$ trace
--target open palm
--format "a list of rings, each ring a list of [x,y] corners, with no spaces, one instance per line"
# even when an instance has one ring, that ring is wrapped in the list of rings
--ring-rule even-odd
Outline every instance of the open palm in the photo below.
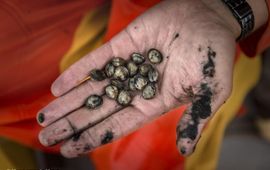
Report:
[[[74,157],[90,151],[99,146],[120,138],[137,129],[146,123],[158,117],[172,109],[184,104],[188,106],[177,128],[177,143],[179,151],[186,156],[192,153],[202,130],[209,119],[226,100],[230,94],[232,81],[232,71],[235,48],[235,38],[230,29],[224,26],[223,20],[201,2],[194,0],[170,0],[162,2],[139,17],[120,33],[111,40],[98,49],[90,53],[65,71],[52,85],[52,93],[58,98],[39,111],[38,117],[41,125],[46,127],[39,134],[40,142],[46,146],[54,145],[64,140],[66,141],[61,148],[61,153],[67,157]],[[82,107],[86,98],[92,94],[103,95],[104,87],[108,84],[108,80],[100,81],[88,81],[75,88],[78,83],[88,75],[89,71],[95,68],[102,69],[112,57],[118,56],[128,60],[132,52],[138,52],[145,55],[150,48],[156,48],[163,54],[164,58],[162,63],[156,66],[160,75],[156,95],[152,100],[145,100],[138,95],[134,97],[129,107],[122,107],[112,100],[104,97],[102,106],[92,110]]]

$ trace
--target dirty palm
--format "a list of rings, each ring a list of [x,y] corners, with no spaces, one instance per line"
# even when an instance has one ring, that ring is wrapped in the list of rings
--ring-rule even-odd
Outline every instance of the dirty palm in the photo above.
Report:
[[[190,155],[194,150],[204,127],[209,120],[230,95],[232,83],[232,72],[235,48],[235,37],[229,27],[225,27],[223,19],[219,17],[201,1],[193,0],[167,0],[157,5],[144,13],[135,20],[125,29],[101,47],[84,57],[59,76],[52,86],[52,92],[57,98],[39,111],[37,116],[40,124],[45,128],[39,134],[39,141],[46,146],[50,146],[65,141],[61,147],[61,153],[66,157],[74,157],[88,152],[102,145],[122,137],[139,128],[148,122],[181,105],[188,105],[176,128],[177,142],[177,148],[184,155]],[[85,100],[92,95],[104,96],[105,87],[112,81],[107,78],[101,81],[89,80],[79,85],[77,84],[87,76],[92,69],[102,70],[113,57],[120,57],[129,62],[132,53],[139,53],[146,57],[149,49],[158,49],[163,56],[163,61],[155,66],[159,75],[154,98],[150,100],[144,99],[141,94],[134,95],[131,102],[124,106],[109,98],[102,97],[102,105],[92,109],[85,107]]]

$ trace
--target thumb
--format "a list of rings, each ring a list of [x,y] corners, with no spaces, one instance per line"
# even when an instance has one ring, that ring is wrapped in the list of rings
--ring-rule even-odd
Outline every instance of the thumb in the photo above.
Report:
[[[217,93],[209,84],[205,83],[201,83],[198,94],[193,98],[190,106],[186,110],[177,126],[176,133],[177,131],[177,137],[176,141],[177,147],[179,151],[182,155],[187,156],[193,153],[200,138],[203,129],[207,123],[218,109],[224,102],[230,94],[230,90],[222,90],[222,92]]]

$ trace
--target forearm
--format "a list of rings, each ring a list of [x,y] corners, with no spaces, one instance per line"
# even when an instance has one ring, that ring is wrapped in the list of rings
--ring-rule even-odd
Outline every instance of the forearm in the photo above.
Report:
[[[239,24],[235,18],[232,13],[226,5],[220,0],[202,0],[204,3],[206,5],[212,10],[216,12],[217,15],[224,19],[224,25],[226,26],[232,31],[236,39],[241,33],[241,28]],[[267,22],[268,18],[268,10],[266,0],[247,0],[248,3],[252,9],[254,16],[254,27],[253,31],[257,30],[259,28]]]

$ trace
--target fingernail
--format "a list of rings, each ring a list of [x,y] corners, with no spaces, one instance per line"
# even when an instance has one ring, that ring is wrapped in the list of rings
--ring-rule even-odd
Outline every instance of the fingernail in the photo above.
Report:
[[[38,117],[38,121],[39,123],[43,123],[45,119],[45,117],[43,113],[39,113]]]

